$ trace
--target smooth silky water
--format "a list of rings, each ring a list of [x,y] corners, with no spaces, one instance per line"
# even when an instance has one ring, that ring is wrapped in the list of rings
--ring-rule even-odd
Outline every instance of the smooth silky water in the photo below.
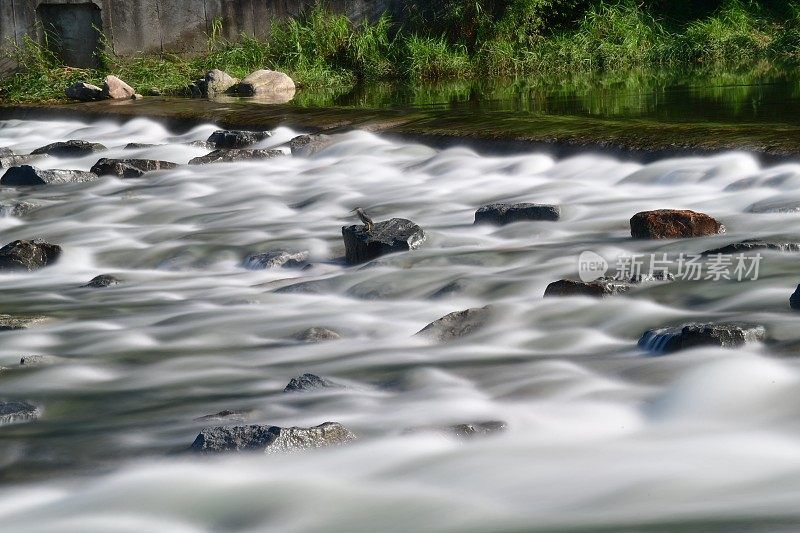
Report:
[[[665,160],[644,166],[592,153],[557,161],[542,152],[496,157],[461,148],[441,150],[352,131],[312,158],[283,157],[260,162],[186,166],[127,181],[108,177],[86,184],[0,189],[0,204],[33,201],[41,206],[24,218],[0,218],[2,242],[37,237],[65,248],[57,265],[34,273],[0,274],[1,313],[46,313],[52,320],[26,330],[0,333],[0,398],[33,401],[44,409],[41,421],[0,427],[0,530],[12,532],[408,532],[472,532],[578,530],[797,530],[800,485],[800,375],[796,360],[761,344],[737,350],[697,349],[657,358],[636,347],[638,338],[649,328],[695,321],[745,320],[765,324],[772,342],[800,338],[799,320],[787,306],[798,281],[797,255],[765,252],[757,281],[681,281],[647,286],[621,297],[542,299],[548,282],[577,275],[577,256],[588,249],[609,258],[632,253],[697,253],[744,238],[800,239],[798,213],[756,214],[747,210],[756,201],[800,196],[800,163],[767,168],[746,154]],[[110,123],[7,121],[0,124],[0,144],[23,153],[56,140],[81,139],[107,144],[103,157],[141,157],[185,163],[207,151],[180,143],[206,139],[215,128],[208,124],[177,136],[151,120],[135,119],[122,126]],[[361,436],[353,445],[285,455],[244,454],[208,457],[183,453],[206,423],[194,419],[226,409],[249,411],[248,422],[291,427],[339,421]],[[341,226],[358,222],[349,210],[361,205],[377,220],[404,216],[424,227],[429,239],[421,249],[357,267],[344,266]],[[713,215],[729,228],[725,236],[677,241],[632,241],[628,221],[638,210],[685,207]],[[488,328],[450,344],[434,344],[413,334],[446,313],[489,304],[495,305],[500,318]],[[473,226],[476,208],[496,201],[562,204],[562,221]],[[305,248],[312,253],[312,269],[249,271],[240,266],[249,252]],[[506,421],[505,433],[467,441],[406,429],[488,420]],[[348,385],[343,389],[288,395],[281,391],[292,377],[310,371]],[[286,339],[315,325],[340,330],[344,340],[308,345]],[[74,159],[50,159],[42,167],[88,169],[101,155]],[[120,286],[97,290],[80,287],[103,272],[125,279]],[[52,355],[56,363],[28,370],[17,368],[21,355]],[[299,133],[280,127],[262,147],[278,146]],[[151,149],[122,150],[128,142],[167,143]]]

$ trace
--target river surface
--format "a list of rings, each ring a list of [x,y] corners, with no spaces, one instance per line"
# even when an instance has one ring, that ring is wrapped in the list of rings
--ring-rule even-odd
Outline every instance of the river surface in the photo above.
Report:
[[[23,153],[57,140],[80,139],[104,143],[110,150],[90,157],[49,160],[42,167],[88,169],[100,156],[160,158],[183,166],[128,181],[108,177],[91,183],[0,190],[0,205],[30,200],[40,206],[21,218],[0,217],[1,242],[37,237],[65,248],[58,264],[35,273],[0,274],[1,313],[38,313],[53,318],[23,331],[0,332],[0,399],[32,401],[44,410],[40,421],[0,427],[0,530],[12,532],[501,532],[565,530],[658,531],[796,531],[800,522],[800,369],[795,359],[772,344],[800,338],[800,320],[787,303],[799,281],[797,255],[766,251],[756,280],[705,280],[646,285],[626,295],[607,299],[541,297],[550,281],[577,277],[579,254],[590,250],[610,260],[632,254],[694,254],[748,237],[800,241],[798,212],[752,213],[748,207],[762,200],[800,203],[800,163],[764,168],[746,153],[660,161],[644,166],[592,153],[561,160],[533,152],[501,157],[460,148],[439,150],[352,131],[312,158],[284,157],[260,162],[186,166],[187,161],[208,151],[180,143],[205,139],[216,129],[208,124],[177,136],[153,122],[138,118],[121,126],[110,123],[8,121],[0,123],[0,144]],[[183,453],[206,423],[194,419],[227,409],[248,412],[247,422],[297,427],[339,421],[360,436],[350,445],[296,454],[199,456]],[[405,217],[423,226],[429,238],[421,249],[353,268],[342,264],[341,226],[357,222],[349,210],[362,205],[376,220]],[[645,329],[696,321],[752,321],[766,326],[770,342],[733,350],[704,348],[655,357],[636,346]],[[712,214],[729,228],[725,236],[676,241],[632,241],[628,219],[639,210],[682,207]],[[437,343],[413,336],[428,323],[450,312],[493,304],[499,318],[486,328],[451,343]],[[560,222],[524,222],[501,227],[472,225],[476,208],[498,201],[556,203],[564,209]],[[276,249],[309,249],[312,268],[247,271],[241,263],[249,253]],[[503,420],[506,432],[465,441],[433,431],[408,433],[408,428]],[[347,387],[297,394],[282,393],[287,381],[307,371],[327,377]],[[345,339],[315,345],[289,340],[296,332],[317,326],[338,329]],[[125,282],[106,289],[80,288],[94,276],[110,272]],[[52,365],[19,369],[21,355],[52,356]],[[278,146],[300,132],[280,127],[261,147]],[[167,144],[133,151],[121,148],[130,142]]]

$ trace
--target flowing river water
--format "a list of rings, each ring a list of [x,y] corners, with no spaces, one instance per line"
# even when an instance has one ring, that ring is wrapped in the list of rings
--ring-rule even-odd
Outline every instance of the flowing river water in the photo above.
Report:
[[[43,409],[40,420],[0,427],[0,530],[12,532],[454,532],[585,530],[632,531],[795,531],[800,520],[800,370],[791,350],[778,350],[775,344],[800,338],[799,322],[787,303],[799,280],[796,254],[764,251],[757,280],[687,280],[645,285],[616,298],[542,298],[550,281],[577,277],[579,254],[590,250],[610,260],[628,254],[693,254],[750,237],[799,242],[797,212],[752,212],[750,205],[762,201],[800,206],[800,163],[766,167],[745,153],[665,160],[643,165],[592,153],[558,160],[541,153],[494,156],[462,148],[436,149],[357,131],[337,136],[333,145],[312,156],[196,166],[184,164],[209,151],[182,143],[205,139],[216,129],[209,123],[178,136],[146,118],[126,122],[14,121],[0,122],[0,145],[24,153],[54,141],[81,139],[106,144],[102,157],[138,157],[172,161],[182,166],[132,179],[0,190],[0,204],[35,203],[30,214],[0,218],[2,243],[37,237],[64,247],[58,264],[33,273],[0,273],[1,313],[40,313],[52,318],[25,330],[0,332],[0,399],[30,401]],[[228,409],[245,412],[248,423],[305,427],[338,421],[360,436],[353,444],[300,453],[201,456],[183,453],[207,423],[196,418]],[[400,216],[417,222],[429,236],[422,248],[355,267],[343,264],[342,226],[357,223],[350,210],[361,205],[377,220]],[[733,320],[764,324],[770,341],[732,350],[702,348],[657,357],[636,346],[644,330],[667,325]],[[708,213],[728,226],[724,236],[668,241],[632,241],[628,219],[637,211],[680,207]],[[492,304],[498,316],[487,328],[447,344],[414,337],[415,332],[447,313]],[[476,208],[496,201],[561,204],[562,220],[494,226],[472,225]],[[278,249],[310,250],[312,268],[247,271],[241,263],[249,253]],[[465,440],[417,428],[500,420],[508,427],[499,434]],[[289,380],[307,371],[327,377],[347,387],[295,394],[282,392]],[[290,339],[311,326],[340,330],[343,340],[311,345]],[[40,166],[88,170],[100,155],[74,159],[49,159]],[[124,283],[105,289],[80,288],[94,276],[110,272]],[[279,127],[260,147],[279,146],[301,132]],[[49,355],[53,363],[24,370],[18,362],[25,355]],[[124,151],[129,142],[162,145]]]

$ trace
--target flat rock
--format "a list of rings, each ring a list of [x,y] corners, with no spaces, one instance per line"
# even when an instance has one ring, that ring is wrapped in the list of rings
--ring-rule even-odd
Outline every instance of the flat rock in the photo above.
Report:
[[[661,209],[663,210],[646,211],[638,213],[631,218],[630,223],[632,237],[638,239],[669,239],[688,238],[721,234],[725,232],[725,227],[709,215],[688,210],[681,210]]]
[[[329,380],[311,373],[306,373],[293,379],[291,379],[284,389],[284,393],[295,392],[302,392],[315,391],[328,388],[341,388],[341,386],[330,381]]]
[[[244,411],[224,410],[217,413],[203,416],[193,419],[197,422],[243,422],[248,418],[248,413]]]
[[[117,285],[121,283],[120,279],[112,275],[106,275],[99,275],[95,277],[86,284],[81,287],[85,288],[105,288]]]
[[[329,146],[333,143],[333,138],[325,134],[311,134],[309,135],[301,135],[294,138],[287,143],[293,156],[304,157],[309,157]]]
[[[217,130],[208,138],[207,142],[211,143],[216,149],[233,149],[246,148],[272,136],[271,131],[255,131],[233,130]]]
[[[480,308],[474,308],[451,313],[433,322],[421,330],[416,335],[434,340],[440,342],[449,342],[469,335],[487,326],[493,317],[494,311],[493,306],[487,306]]]
[[[110,75],[104,79],[102,90],[102,97],[105,99],[131,99],[136,95],[136,91],[132,87],[116,76]]]
[[[202,453],[215,453],[249,451],[256,451],[266,453],[280,453],[300,451],[334,445],[342,445],[355,440],[356,436],[342,425],[337,423],[328,422],[311,428],[284,428],[262,425],[232,426],[223,426],[203,429],[190,447],[191,451]]]
[[[302,342],[313,343],[317,343],[330,341],[341,340],[342,336],[340,333],[330,329],[322,327],[313,327],[294,334],[292,338]]]
[[[308,251],[292,251],[279,250],[262,253],[250,254],[244,261],[243,266],[248,269],[253,270],[260,270],[276,268],[294,268],[301,267],[307,264],[310,254]]]
[[[81,157],[98,152],[108,150],[104,145],[97,143],[93,143],[81,140],[70,140],[68,141],[52,143],[48,145],[39,148],[31,152],[31,155],[48,155],[56,157]]]
[[[434,433],[448,437],[455,437],[461,439],[470,439],[490,436],[504,432],[507,428],[507,424],[502,421],[483,421],[477,422],[458,424],[450,426],[428,426],[410,429],[405,431],[406,434],[427,433]]]
[[[504,225],[522,221],[558,221],[561,216],[561,210],[559,206],[542,204],[526,203],[517,203],[513,204],[503,203],[498,203],[481,207],[476,211],[474,224],[486,223],[490,223],[498,225]]]
[[[58,185],[62,184],[92,182],[100,178],[95,173],[76,170],[58,169],[42,169],[28,165],[20,166],[9,168],[0,179],[0,184],[8,186],[25,186]]]
[[[800,252],[800,243],[778,242],[772,242],[753,239],[730,244],[726,246],[710,250],[703,252],[703,255],[715,255],[719,254],[726,255],[747,253],[752,251],[767,250],[782,252]]]
[[[363,225],[354,225],[342,227],[342,231],[346,253],[346,261],[350,264],[360,264],[388,254],[418,249],[426,241],[426,236],[422,228],[410,220],[399,218],[393,218],[387,221],[376,222],[371,232]]]
[[[0,248],[0,270],[21,270],[34,271],[48,266],[55,263],[60,257],[62,250],[60,246],[38,241],[17,240]]]
[[[230,92],[238,96],[251,97],[260,97],[272,95],[294,95],[296,88],[294,81],[286,74],[278,71],[266,70],[258,70],[248,75],[237,84],[230,88]]]
[[[670,353],[695,347],[712,346],[726,348],[740,347],[752,343],[764,341],[767,332],[763,326],[754,324],[740,323],[712,324],[690,324],[682,326],[656,329],[645,332],[638,343],[639,347],[655,353]]]
[[[103,89],[95,85],[84,82],[78,82],[66,88],[65,93],[68,98],[84,102],[95,101],[104,99]]]
[[[142,177],[145,173],[155,171],[173,169],[179,166],[175,163],[164,161],[144,159],[118,159],[102,158],[90,170],[99,176],[112,175],[125,179]]]
[[[0,331],[12,331],[25,329],[33,325],[46,321],[49,317],[42,315],[18,315],[0,314]]]
[[[198,165],[228,162],[248,161],[265,160],[286,155],[281,150],[263,149],[218,149],[204,156],[194,158],[188,162],[192,165]]]
[[[0,401],[0,425],[4,425],[27,422],[38,419],[41,415],[41,410],[34,405],[23,401]]]

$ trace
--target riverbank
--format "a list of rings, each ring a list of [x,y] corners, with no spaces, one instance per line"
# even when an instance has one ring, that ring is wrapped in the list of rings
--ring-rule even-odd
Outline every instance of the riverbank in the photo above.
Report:
[[[57,118],[69,118],[87,121],[108,120],[124,123],[140,117],[153,119],[176,131],[186,130],[198,125],[211,123],[230,129],[272,129],[282,125],[305,131],[334,133],[357,129],[383,133],[388,136],[417,141],[436,147],[466,145],[486,153],[505,153],[539,150],[561,157],[583,152],[597,152],[645,162],[672,156],[706,155],[728,151],[741,151],[752,153],[765,163],[775,163],[800,158],[800,125],[788,123],[667,122],[642,118],[604,118],[566,115],[524,114],[507,111],[440,109],[401,109],[391,108],[367,109],[344,107],[313,108],[288,105],[264,105],[237,99],[219,101],[153,97],[137,101],[103,102],[71,104],[0,106],[0,119],[43,120]]]

